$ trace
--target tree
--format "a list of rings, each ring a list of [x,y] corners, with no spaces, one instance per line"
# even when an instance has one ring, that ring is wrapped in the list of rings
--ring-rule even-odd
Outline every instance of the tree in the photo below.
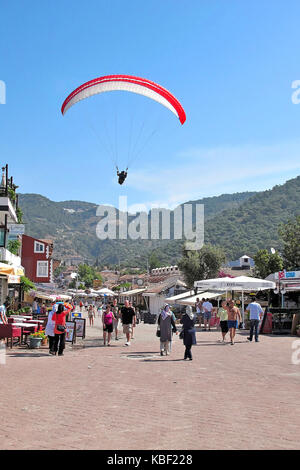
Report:
[[[160,261],[156,253],[154,251],[150,254],[149,259],[149,266],[150,272],[152,269],[159,268],[161,265]]]
[[[28,292],[31,290],[35,289],[35,284],[29,279],[25,276],[21,276],[20,281],[20,287],[22,292]]]
[[[279,230],[279,234],[283,242],[283,250],[284,268],[288,270],[292,270],[300,267],[300,215],[290,220],[285,224],[281,224]]]
[[[21,276],[20,279],[20,283],[19,298],[19,302],[21,302],[23,298],[24,294],[24,292],[28,292],[35,289],[35,285],[30,279],[25,276]]]
[[[80,264],[78,268],[78,280],[82,281],[85,285],[87,287],[91,287],[93,284],[93,280],[98,278],[96,277],[98,277],[94,268],[86,264]]]
[[[21,244],[19,240],[9,240],[7,246],[7,248],[12,254],[17,255],[18,255]]]
[[[283,268],[283,260],[277,251],[273,255],[266,249],[262,249],[257,251],[253,258],[255,263],[255,275],[260,278],[265,279],[269,275],[273,273],[281,271]]]
[[[178,264],[179,269],[183,272],[184,278],[187,285],[190,289],[194,287],[194,282],[198,280],[208,279],[217,277],[219,271],[221,266],[225,261],[225,254],[221,248],[210,245],[204,245],[199,251],[190,251],[184,250],[182,257]]]

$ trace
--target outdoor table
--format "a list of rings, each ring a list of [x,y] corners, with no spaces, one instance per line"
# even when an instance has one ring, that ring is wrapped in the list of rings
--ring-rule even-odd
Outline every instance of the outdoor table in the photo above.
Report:
[[[12,324],[15,326],[21,327],[21,332],[22,336],[20,344],[26,344],[28,346],[27,342],[25,341],[24,343],[23,338],[23,329],[25,328],[37,326],[38,328],[38,323],[29,323],[21,322],[19,323],[17,322]]]
[[[44,320],[27,320],[27,323],[34,324],[38,324],[39,330],[44,323]]]
[[[26,319],[25,317],[21,316],[16,316],[10,315],[9,318],[13,318],[15,320],[25,321]]]

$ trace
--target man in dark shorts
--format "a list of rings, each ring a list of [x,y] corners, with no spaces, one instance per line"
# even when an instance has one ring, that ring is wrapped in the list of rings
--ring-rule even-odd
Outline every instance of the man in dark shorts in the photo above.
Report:
[[[220,324],[222,335],[222,342],[225,343],[225,338],[228,331],[228,320],[227,303],[226,301],[222,301],[221,307],[218,310],[217,316],[220,320]]]
[[[238,327],[239,322],[241,322],[241,315],[239,310],[235,305],[234,301],[232,300],[231,299],[228,303],[228,307],[226,307],[228,314],[228,326],[230,334],[231,344],[232,345],[234,345],[234,339],[236,331],[237,325]]]
[[[132,326],[135,327],[136,319],[135,313],[133,309],[129,305],[129,301],[125,299],[125,306],[121,308],[121,319],[123,326],[123,332],[125,333],[127,340],[128,341],[124,344],[129,347],[132,331]]]

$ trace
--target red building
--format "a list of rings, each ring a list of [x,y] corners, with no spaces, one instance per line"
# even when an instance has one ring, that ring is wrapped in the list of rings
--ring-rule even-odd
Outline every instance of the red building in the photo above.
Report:
[[[35,283],[51,283],[53,275],[52,255],[53,251],[53,242],[50,240],[37,239],[24,234],[22,237],[22,253],[21,257],[22,261],[22,265],[25,269],[25,274],[29,279]]]

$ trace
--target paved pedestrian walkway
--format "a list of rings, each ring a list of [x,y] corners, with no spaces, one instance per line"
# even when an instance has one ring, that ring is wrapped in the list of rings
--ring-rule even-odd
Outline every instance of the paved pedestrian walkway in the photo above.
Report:
[[[221,335],[217,330],[197,333],[197,345],[192,348],[194,361],[183,361],[184,347],[178,337],[174,338],[171,355],[166,357],[159,356],[159,340],[155,335],[156,325],[140,324],[135,328],[135,338],[127,348],[124,336],[109,347],[103,347],[101,323],[97,317],[94,327],[87,326],[87,338],[73,346],[67,345],[64,357],[49,356],[45,347],[38,350],[20,349],[7,350],[4,365],[0,361],[1,392],[0,401],[1,431],[0,449],[153,449],[157,450],[166,449],[300,449],[300,365],[295,364],[295,351],[291,347],[298,338],[285,336],[262,336],[259,343],[248,343],[247,332],[238,332],[235,345],[218,343]]]

